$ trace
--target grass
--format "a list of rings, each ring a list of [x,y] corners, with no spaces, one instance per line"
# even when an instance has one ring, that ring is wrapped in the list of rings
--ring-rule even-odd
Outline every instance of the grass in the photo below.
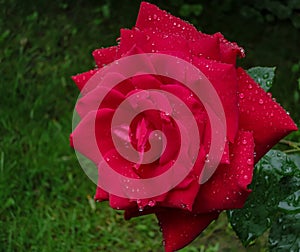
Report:
[[[90,54],[94,48],[114,44],[121,26],[129,27],[133,25],[138,8],[136,4],[131,7],[125,0],[115,9],[108,10],[100,1],[53,2],[35,1],[0,0],[1,8],[0,29],[1,61],[0,110],[0,251],[128,251],[161,251],[161,235],[154,216],[147,216],[129,221],[124,221],[121,212],[110,209],[106,203],[96,204],[96,209],[88,199],[93,196],[95,186],[83,173],[69,144],[69,135],[71,131],[72,110],[78,94],[77,90],[69,77],[92,68],[94,63]],[[253,248],[243,249],[228,224],[223,214],[218,221],[214,223],[190,246],[182,251],[188,252],[199,251],[265,251],[265,239],[260,240]],[[292,100],[281,98],[296,120],[300,120],[297,113],[299,106]],[[296,60],[287,58],[274,57],[274,65],[286,64],[289,66]],[[247,64],[256,63],[265,57],[257,52],[251,56]],[[289,89],[281,87],[277,93]],[[214,31],[222,30],[223,25]],[[122,11],[128,15],[119,15]],[[293,50],[297,51],[296,42]],[[215,24],[208,29],[214,29]],[[286,74],[288,68],[283,68]]]

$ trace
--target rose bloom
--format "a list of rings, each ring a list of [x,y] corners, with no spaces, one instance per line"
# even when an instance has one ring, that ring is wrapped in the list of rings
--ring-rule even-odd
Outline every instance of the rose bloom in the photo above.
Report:
[[[154,177],[163,173],[171,167],[178,154],[178,150],[181,143],[178,127],[170,115],[154,110],[145,111],[136,116],[130,125],[130,142],[139,152],[150,148],[148,137],[153,130],[162,130],[167,138],[167,148],[157,160],[149,164],[134,164],[121,156],[115,148],[111,135],[111,122],[116,109],[129,95],[142,90],[157,89],[171,93],[183,101],[193,114],[197,123],[200,139],[199,153],[194,166],[187,176],[177,185],[169,191],[160,195],[145,199],[135,199],[116,196],[98,187],[94,198],[98,201],[108,200],[113,209],[125,210],[125,219],[147,214],[156,214],[163,234],[165,251],[169,252],[177,250],[187,245],[203,231],[224,210],[242,208],[250,192],[247,186],[251,183],[254,165],[273,145],[297,127],[284,109],[249,76],[246,71],[236,65],[236,57],[245,57],[244,50],[235,43],[227,41],[221,33],[208,35],[198,31],[190,24],[146,2],[142,2],[135,27],[131,29],[121,29],[119,44],[108,48],[98,49],[92,53],[98,68],[72,77],[83,94],[75,108],[82,119],[71,135],[71,140],[79,136],[85,136],[86,129],[92,119],[89,112],[90,104],[97,100],[97,93],[93,90],[85,91],[84,87],[91,77],[106,65],[120,58],[142,53],[159,53],[178,57],[192,64],[200,70],[212,84],[220,98],[225,112],[227,129],[225,147],[220,163],[215,172],[205,184],[199,184],[199,177],[207,158],[210,145],[211,131],[208,115],[201,101],[185,86],[171,78],[153,75],[143,75],[132,77],[121,82],[107,94],[97,111],[95,126],[95,136],[101,153],[112,169],[127,177],[143,179]],[[99,168],[99,179],[101,179],[101,167],[95,153],[88,148],[88,143],[83,141],[80,145],[74,145],[75,149],[93,161]],[[109,78],[118,78],[118,73],[109,73]]]

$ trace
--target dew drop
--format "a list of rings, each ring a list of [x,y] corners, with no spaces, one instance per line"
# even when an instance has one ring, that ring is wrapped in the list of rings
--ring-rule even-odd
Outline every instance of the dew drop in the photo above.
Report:
[[[262,104],[265,102],[261,99],[259,99],[259,104],[263,105]]]
[[[149,207],[150,206],[151,207],[155,206],[155,201],[151,200],[148,202]]]
[[[265,73],[263,76],[264,80],[265,79],[269,78],[269,73]]]
[[[247,144],[247,140],[245,139],[243,139],[242,142],[244,145]]]
[[[248,160],[247,158],[247,164],[249,165],[253,165],[253,161],[250,157]]]
[[[239,96],[242,100],[244,97],[244,93],[240,93]]]
[[[266,81],[266,86],[269,87],[271,86],[272,82],[269,80]]]
[[[248,87],[250,89],[254,88],[253,87],[252,84],[249,84]]]
[[[182,206],[180,207],[184,209],[188,206],[187,205],[182,203],[180,206]]]
[[[155,20],[157,19],[157,15],[155,13],[153,16],[154,21]]]

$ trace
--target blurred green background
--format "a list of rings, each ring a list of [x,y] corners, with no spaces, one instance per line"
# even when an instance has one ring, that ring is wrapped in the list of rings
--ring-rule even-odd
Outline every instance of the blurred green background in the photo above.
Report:
[[[73,150],[69,146],[69,135],[71,131],[72,110],[79,92],[70,79],[71,75],[85,71],[95,67],[91,53],[94,49],[115,44],[121,27],[131,28],[135,23],[140,1],[121,0],[117,1],[82,1],[42,1],[0,0],[0,64],[0,214],[0,251],[162,251],[161,235],[154,216],[148,216],[125,222],[121,213],[110,209],[106,203],[93,204],[92,198],[96,186],[84,174],[79,165]],[[254,66],[277,66],[277,75],[271,91],[276,98],[289,112],[298,125],[300,125],[300,78],[300,0],[279,1],[260,0],[189,1],[177,0],[175,1],[151,1],[175,15],[189,21],[202,31],[208,33],[222,32],[227,39],[238,42],[246,51],[247,57],[237,63],[247,69]],[[222,216],[197,238],[194,243],[182,251],[186,252],[207,251],[268,251],[265,236],[247,249],[243,249],[228,223],[225,215]],[[296,132],[287,138],[299,143],[300,134]]]

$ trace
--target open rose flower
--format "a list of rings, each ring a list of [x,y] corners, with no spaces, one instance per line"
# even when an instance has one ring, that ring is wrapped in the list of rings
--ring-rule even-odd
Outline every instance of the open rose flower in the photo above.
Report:
[[[112,208],[124,210],[126,219],[146,214],[156,214],[163,233],[165,251],[169,252],[177,250],[187,245],[203,231],[224,210],[242,208],[250,192],[247,186],[251,183],[254,164],[275,144],[290,132],[298,128],[282,107],[277,103],[241,68],[235,65],[236,57],[244,57],[244,50],[235,43],[227,41],[221,33],[210,35],[199,32],[190,24],[161,10],[154,5],[142,2],[135,27],[131,29],[121,29],[120,41],[117,46],[94,50],[93,55],[97,65],[96,69],[74,76],[73,79],[82,93],[76,108],[81,120],[70,137],[75,149],[93,161],[99,167],[99,179],[101,179],[101,166],[97,155],[101,153],[112,169],[125,176],[137,179],[144,179],[161,175],[170,168],[178,156],[181,142],[179,128],[170,115],[154,110],[146,110],[137,115],[131,123],[129,129],[130,135],[125,135],[121,128],[114,133],[119,137],[127,138],[137,151],[143,153],[151,148],[149,138],[152,131],[159,130],[165,134],[167,145],[161,156],[152,162],[136,164],[120,155],[112,139],[111,124],[115,113],[120,104],[130,96],[142,90],[156,89],[164,91],[176,96],[184,102],[195,118],[200,138],[200,147],[193,167],[182,181],[167,192],[149,198],[137,199],[121,197],[97,187],[95,199],[99,201],[108,200]],[[109,91],[96,111],[92,111],[92,104],[96,103],[99,92],[103,91],[101,84],[93,89],[85,88],[88,81],[105,66],[119,59],[141,53],[158,53],[174,56],[190,63],[202,72],[212,84],[221,101],[226,118],[226,141],[220,162],[215,172],[205,184],[198,183],[201,172],[207,159],[212,131],[207,111],[200,100],[188,88],[172,78],[147,74],[135,76],[124,80],[119,72],[108,72],[103,81],[120,80],[120,83]],[[95,112],[95,136],[100,153],[97,153],[89,148],[89,136],[86,130],[93,121],[93,112]],[[133,110],[152,101],[146,97],[140,97],[140,104],[131,104]],[[81,139],[79,144],[74,144],[75,137]],[[159,106],[171,106],[163,102]],[[190,150],[185,149],[188,156]]]

